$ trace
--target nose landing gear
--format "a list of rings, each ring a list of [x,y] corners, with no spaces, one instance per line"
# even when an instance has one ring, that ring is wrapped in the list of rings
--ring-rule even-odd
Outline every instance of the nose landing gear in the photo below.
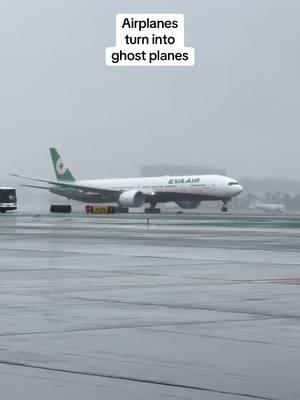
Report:
[[[223,200],[223,206],[221,207],[221,211],[224,212],[228,212],[228,207],[227,206],[228,200]]]

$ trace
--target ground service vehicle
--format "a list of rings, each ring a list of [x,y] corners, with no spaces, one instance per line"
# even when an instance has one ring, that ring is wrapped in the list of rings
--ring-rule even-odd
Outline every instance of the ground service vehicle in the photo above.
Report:
[[[71,205],[60,205],[52,204],[50,207],[50,212],[53,213],[71,213],[72,209]]]
[[[17,204],[16,191],[14,188],[10,187],[0,187],[0,213],[4,213],[7,211],[12,210],[16,210],[17,208]]]

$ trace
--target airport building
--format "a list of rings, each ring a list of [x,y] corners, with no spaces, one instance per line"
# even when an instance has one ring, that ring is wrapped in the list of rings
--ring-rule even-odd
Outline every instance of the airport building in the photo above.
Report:
[[[141,167],[141,176],[144,177],[157,176],[168,175],[172,176],[181,175],[201,175],[210,174],[223,175],[227,175],[226,169],[218,169],[209,167],[201,166],[190,165],[170,164],[148,164]]]

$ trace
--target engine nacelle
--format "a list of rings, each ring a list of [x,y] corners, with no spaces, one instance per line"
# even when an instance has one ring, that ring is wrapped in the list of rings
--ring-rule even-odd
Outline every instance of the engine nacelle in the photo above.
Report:
[[[176,201],[176,203],[180,208],[185,209],[193,209],[197,208],[200,204],[201,201],[199,200],[192,200],[188,201]]]
[[[119,198],[119,202],[120,206],[125,207],[140,207],[144,204],[145,200],[145,196],[141,191],[132,190],[128,191],[122,192]]]

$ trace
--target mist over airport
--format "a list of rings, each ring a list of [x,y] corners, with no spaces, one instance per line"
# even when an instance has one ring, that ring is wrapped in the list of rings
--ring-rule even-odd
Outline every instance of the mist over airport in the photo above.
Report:
[[[141,165],[158,163],[187,164],[226,169],[228,174],[238,178],[281,178],[299,181],[299,138],[300,116],[299,111],[300,89],[299,76],[300,58],[298,38],[300,34],[299,5],[298,1],[204,1],[172,1],[172,12],[183,12],[185,16],[185,44],[196,48],[196,66],[191,68],[107,68],[104,63],[104,48],[115,44],[115,14],[120,11],[133,12],[170,12],[170,3],[165,1],[140,2],[136,1],[90,2],[58,0],[44,2],[30,1],[2,2],[0,17],[0,45],[1,49],[0,78],[1,89],[0,100],[1,113],[0,126],[2,150],[1,157],[1,181],[8,183],[7,172],[15,172],[45,178],[54,176],[47,149],[51,146],[57,147],[78,178],[95,178],[139,176]]]
[[[0,375],[1,399],[48,400],[160,400],[164,399],[219,400],[232,399],[299,400],[300,340],[300,179],[299,175],[300,119],[300,2],[296,0],[113,0],[109,1],[89,0],[0,0],[0,291],[1,313],[0,338]],[[178,28],[185,20],[185,43],[176,49],[155,49],[154,56],[172,62],[186,53],[193,67],[106,67],[105,48],[116,54],[116,13],[135,15],[133,20],[146,18],[141,13],[157,14],[153,19],[178,19]],[[163,34],[155,30],[155,38]]]

